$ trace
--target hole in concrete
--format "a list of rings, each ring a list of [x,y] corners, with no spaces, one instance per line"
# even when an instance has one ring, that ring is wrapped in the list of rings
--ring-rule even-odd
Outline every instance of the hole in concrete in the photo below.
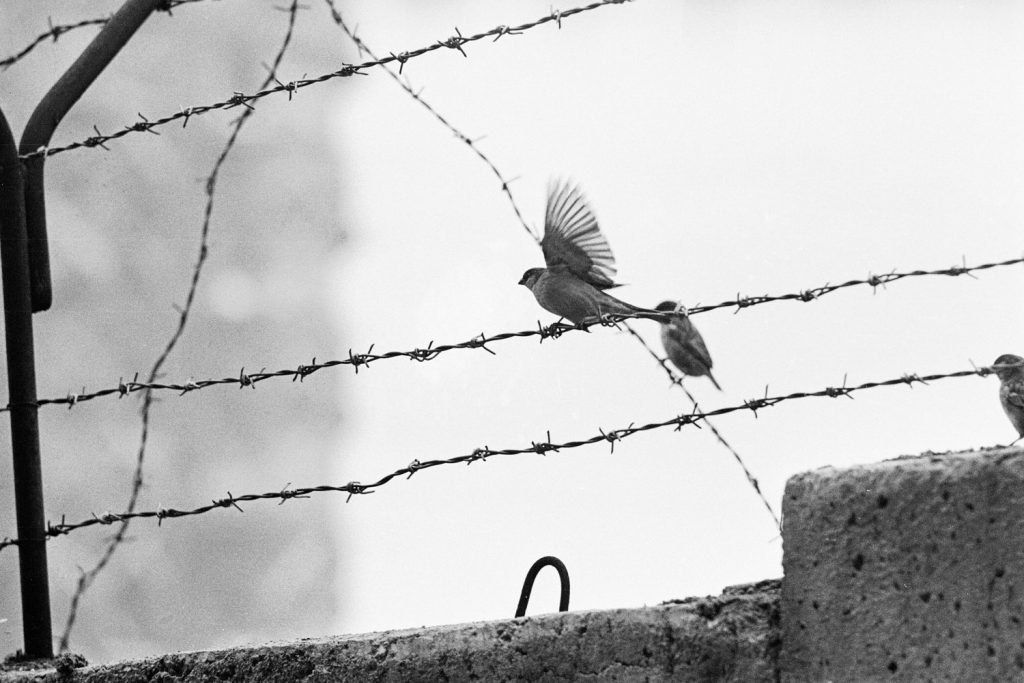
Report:
[[[947,491],[943,491],[941,495],[943,501],[948,501],[950,498],[950,493]]]
[[[864,563],[864,558],[862,554],[858,553],[853,559],[852,564],[855,570],[860,571]]]
[[[879,494],[877,501],[878,508],[885,508],[888,504],[888,498],[884,495]]]
[[[961,602],[958,598],[954,602],[954,610],[956,611],[960,611],[961,607]]]
[[[850,526],[856,526],[857,522],[857,520],[856,513],[852,512],[851,513],[847,520],[847,525]]]
[[[987,646],[987,652],[990,657],[995,656],[996,652],[994,647],[991,644]]]
[[[888,669],[891,673],[895,673],[898,669],[898,664],[894,661],[890,661],[890,662],[887,667]]]
[[[931,655],[926,655],[924,658],[924,662],[926,667],[930,667],[932,663],[933,660]]]
[[[969,511],[973,511],[974,509],[974,505],[970,502],[966,502],[964,505],[967,510]]]
[[[1000,578],[1004,576],[1005,572],[1005,568],[1001,567],[1000,567],[995,570],[995,576],[996,578]]]
[[[813,601],[812,602],[812,606],[815,610],[819,609],[819,602],[815,600]]]
[[[926,591],[924,592],[919,593],[919,597],[924,603],[928,603],[933,595],[929,592]]]

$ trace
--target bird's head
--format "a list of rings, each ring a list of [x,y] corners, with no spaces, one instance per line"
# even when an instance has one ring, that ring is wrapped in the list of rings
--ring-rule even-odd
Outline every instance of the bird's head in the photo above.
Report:
[[[543,274],[545,270],[544,268],[532,268],[525,271],[518,284],[526,286],[532,290],[537,281]]]
[[[998,357],[993,366],[994,371],[998,378],[1002,381],[1016,377],[1024,377],[1024,358],[1013,354],[1005,354]]]
[[[655,310],[668,313],[678,313],[687,316],[686,308],[679,303],[671,300],[667,300],[658,304]]]

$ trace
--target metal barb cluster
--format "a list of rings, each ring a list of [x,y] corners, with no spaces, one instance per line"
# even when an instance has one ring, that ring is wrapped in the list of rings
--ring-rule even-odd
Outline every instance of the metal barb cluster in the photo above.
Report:
[[[214,500],[209,504],[190,509],[159,508],[155,510],[115,514],[93,515],[83,521],[68,523],[63,516],[59,524],[48,523],[46,537],[61,536],[83,528],[99,525],[104,526],[138,518],[155,518],[160,523],[165,519],[199,515],[216,509],[232,507],[241,511],[240,503],[252,501],[273,499],[281,501],[308,497],[314,493],[339,492],[348,494],[346,502],[356,495],[369,494],[399,477],[409,478],[419,471],[435,467],[463,463],[469,464],[499,455],[545,454],[605,442],[610,443],[613,449],[615,443],[638,433],[669,427],[676,429],[703,421],[708,424],[707,418],[748,410],[752,412],[793,400],[817,397],[833,398],[871,389],[889,386],[924,384],[941,380],[974,376],[984,377],[992,372],[991,367],[930,375],[908,374],[888,380],[867,382],[851,387],[828,387],[816,391],[796,392],[783,395],[749,399],[740,404],[702,412],[697,410],[677,415],[664,420],[609,430],[599,429],[597,434],[585,438],[557,443],[552,441],[548,432],[544,441],[533,441],[527,447],[496,449],[485,446],[452,458],[421,461],[417,459],[406,466],[389,473],[370,483],[350,482],[342,486],[324,485],[289,489],[290,483],[280,490],[256,494],[235,495],[228,493],[228,497]],[[0,549],[19,544],[19,539],[5,538],[0,543]]]
[[[547,15],[536,20],[512,27],[504,25],[476,34],[465,36],[456,29],[457,35],[414,50],[391,53],[387,56],[356,64],[344,64],[341,69],[310,78],[303,78],[271,87],[265,87],[253,93],[237,92],[227,99],[207,105],[197,105],[150,121],[146,120],[130,124],[111,134],[102,134],[95,128],[97,135],[84,140],[61,146],[41,148],[33,152],[19,156],[23,160],[43,155],[48,156],[85,147],[96,147],[134,132],[147,131],[174,121],[219,110],[242,106],[249,107],[250,103],[267,96],[283,92],[291,96],[299,89],[334,79],[360,75],[370,68],[395,63],[399,64],[399,74],[407,61],[442,48],[455,49],[465,55],[463,48],[466,44],[492,36],[513,35],[556,20],[555,15]],[[587,5],[561,11],[558,17],[565,18],[611,4],[620,4],[626,0],[598,0]]]
[[[321,369],[344,365],[352,366],[356,371],[377,361],[402,357],[421,362],[433,360],[444,353],[458,349],[482,349],[493,355],[497,354],[488,344],[516,338],[539,337],[540,341],[557,338],[566,333],[588,329],[594,326],[617,326],[622,321],[636,317],[650,317],[639,313],[639,315],[612,316],[579,326],[558,322],[545,326],[538,322],[536,329],[500,333],[490,336],[483,333],[463,342],[434,345],[433,340],[424,348],[375,354],[371,345],[366,353],[353,353],[351,348],[346,359],[317,362],[315,356],[310,364],[288,369],[248,373],[242,368],[239,375],[213,379],[191,380],[184,383],[139,382],[137,373],[132,381],[126,382],[122,377],[116,386],[95,391],[69,394],[59,397],[39,399],[35,405],[67,405],[71,407],[97,398],[114,395],[120,398],[132,393],[150,390],[164,390],[177,391],[180,395],[218,385],[234,385],[254,388],[257,383],[277,377],[288,377],[300,381]],[[940,270],[919,270],[889,273],[884,281],[893,282],[909,277],[968,274],[987,269],[1024,263],[1024,257],[998,262]],[[735,306],[739,309],[772,302],[790,300],[804,301],[801,293],[742,298],[707,306],[695,306],[687,310],[691,314]],[[813,301],[826,294],[845,288],[860,285],[874,285],[875,279],[851,280],[838,285],[827,285],[803,292],[815,292]],[[658,358],[670,377],[675,377],[663,359]],[[0,406],[0,412],[8,412],[13,405]]]

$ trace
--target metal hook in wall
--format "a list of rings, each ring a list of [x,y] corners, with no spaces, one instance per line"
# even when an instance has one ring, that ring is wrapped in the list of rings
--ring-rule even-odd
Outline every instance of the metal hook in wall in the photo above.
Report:
[[[567,569],[562,561],[552,556],[546,556],[537,560],[530,568],[525,579],[516,611],[515,617],[521,617],[525,615],[535,580],[540,570],[546,566],[552,566],[557,570],[560,580],[560,587],[559,612],[568,611],[570,590],[570,583]]]

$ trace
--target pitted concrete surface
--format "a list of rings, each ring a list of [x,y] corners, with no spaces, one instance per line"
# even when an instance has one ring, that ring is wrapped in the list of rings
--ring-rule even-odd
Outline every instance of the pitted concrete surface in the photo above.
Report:
[[[0,674],[0,680],[75,681],[81,683],[115,682],[300,681],[653,681],[738,682],[777,681],[779,580],[725,589],[721,596],[689,599],[646,608],[562,613],[508,620],[298,641],[294,643],[219,651],[183,653],[119,664],[66,670],[63,678],[55,670]]]
[[[782,595],[783,648],[781,662],[782,681],[937,681],[1024,680],[1024,450],[1001,448],[986,451],[923,455],[841,470],[826,468],[796,476],[787,483],[784,501],[784,581]]]

